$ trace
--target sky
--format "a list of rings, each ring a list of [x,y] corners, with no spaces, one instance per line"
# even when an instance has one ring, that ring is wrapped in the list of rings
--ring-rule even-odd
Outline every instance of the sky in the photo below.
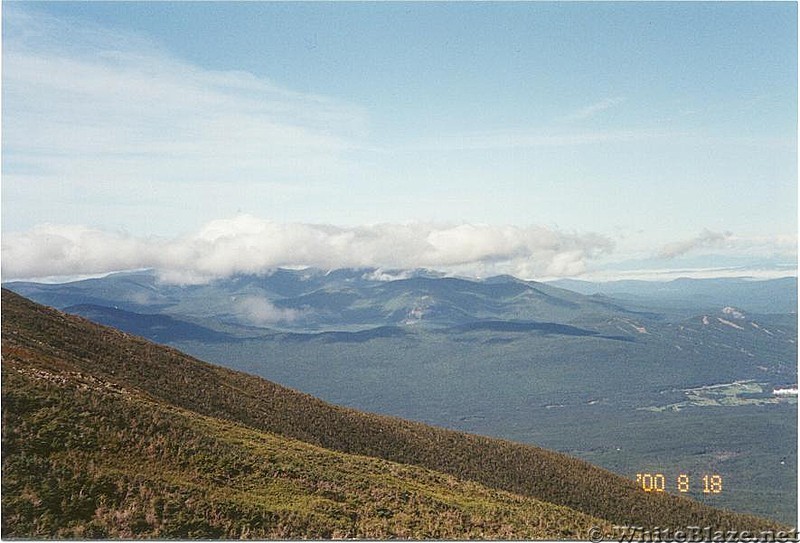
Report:
[[[429,268],[478,278],[505,272],[528,279],[567,277],[591,279],[797,275],[797,3],[517,2],[513,3],[3,2],[2,12],[2,280],[97,274],[124,269],[156,268],[166,281],[201,282],[238,273],[266,273],[277,266]]]

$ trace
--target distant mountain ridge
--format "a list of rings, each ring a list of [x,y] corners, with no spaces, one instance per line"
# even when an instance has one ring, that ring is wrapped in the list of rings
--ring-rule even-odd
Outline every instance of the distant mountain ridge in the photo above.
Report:
[[[161,343],[201,339],[205,341],[221,341],[230,340],[231,336],[205,327],[171,317],[167,315],[135,313],[105,306],[89,304],[80,304],[65,308],[65,312],[82,316],[95,322],[99,322],[115,328],[121,329],[133,334],[144,336]]]
[[[113,449],[151,455],[149,462],[169,462],[172,470],[191,459],[207,459],[192,472],[210,485],[213,470],[229,470],[238,482],[251,460],[223,455],[231,464],[214,464],[216,443],[232,439],[244,444],[261,439],[253,430],[296,439],[323,448],[422,467],[571,509],[553,510],[532,501],[524,507],[538,508],[540,530],[520,529],[530,537],[585,537],[586,524],[599,521],[603,531],[609,523],[650,526],[706,525],[721,529],[780,529],[772,521],[718,510],[680,497],[642,491],[634,482],[572,458],[534,447],[440,429],[412,422],[336,407],[261,379],[204,363],[176,351],[34,304],[5,290],[2,298],[4,427],[4,465],[3,536],[31,536],[30,510],[21,509],[20,492],[43,493],[48,488],[89,492],[77,510],[64,510],[59,501],[40,500],[33,513],[46,515],[43,525],[54,531],[36,534],[107,535],[116,497],[126,490],[109,485],[102,467],[106,461],[119,462],[121,457],[104,456],[89,440],[70,434],[70,427],[104,441],[113,436],[93,429],[118,428],[111,414],[120,409],[139,411],[144,429],[133,435],[117,429]],[[268,494],[259,499],[270,515],[258,517],[253,501],[247,501],[248,514],[284,527],[288,536],[331,534],[318,524],[326,518],[339,519],[340,534],[363,534],[347,515],[347,501],[311,522],[312,509],[297,509],[294,517],[275,513]],[[188,504],[170,513],[192,519],[193,533],[181,524],[177,535],[222,537],[241,532],[241,526],[215,524]],[[148,496],[141,517],[116,517],[128,534],[146,533],[157,536],[163,523]],[[170,441],[177,415],[186,419],[199,434],[184,442],[194,452],[184,458],[179,442]],[[167,480],[137,479],[123,467],[116,484],[156,489]],[[246,503],[211,501],[220,523]],[[71,411],[57,399],[66,393],[85,403],[86,410]],[[241,434],[225,434],[215,419],[241,425]],[[58,524],[64,515],[77,515],[86,525]],[[42,471],[24,469],[24,458],[39,459]],[[37,473],[58,477],[59,487],[49,487],[46,480],[36,480]],[[31,441],[33,434],[18,433],[26,425],[39,430],[35,433],[46,441]],[[433,531],[427,536],[457,536],[459,532]],[[395,514],[390,510],[372,510],[377,517]],[[184,491],[180,485],[169,489],[168,497]],[[569,523],[560,529],[546,520]],[[60,422],[38,427],[50,417]],[[92,459],[93,472],[80,459]],[[469,509],[480,518],[477,502]],[[519,537],[518,533],[505,531],[505,537]],[[492,523],[480,522],[492,534]],[[152,431],[166,437],[156,442]],[[78,448],[66,458],[59,451],[68,451]],[[205,493],[191,499],[209,499]]]
[[[746,277],[740,278],[712,278],[704,279],[680,278],[669,281],[622,280],[603,282],[595,282],[570,279],[562,279],[548,282],[548,284],[587,295],[602,294],[614,297],[622,301],[668,305],[678,309],[692,309],[697,310],[710,307],[730,305],[742,307],[753,313],[796,313],[798,301],[797,292],[797,277],[787,277],[775,279],[757,280]]]
[[[100,279],[91,279],[62,284],[45,284],[18,282],[6,283],[5,287],[39,302],[61,309],[74,306],[102,306],[142,314],[162,314],[181,319],[214,319],[219,325],[244,327],[252,326],[291,331],[355,330],[388,325],[438,327],[456,326],[471,322],[492,320],[554,322],[569,324],[606,316],[610,313],[659,317],[653,310],[628,307],[607,297],[587,296],[546,284],[502,276],[479,280],[444,277],[421,270],[390,275],[391,280],[375,279],[384,276],[371,269],[322,271],[279,269],[267,276],[237,276],[201,285],[173,285],[160,282],[154,272],[117,273]]]

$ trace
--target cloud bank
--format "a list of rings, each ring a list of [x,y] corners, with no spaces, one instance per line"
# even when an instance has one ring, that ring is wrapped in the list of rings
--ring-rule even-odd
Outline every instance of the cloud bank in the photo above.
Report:
[[[124,233],[103,231],[80,226],[42,225],[25,232],[4,234],[2,245],[2,272],[5,279],[92,274],[131,269],[155,268],[163,280],[175,283],[201,283],[238,274],[262,274],[278,267],[307,266],[326,269],[371,267],[395,269],[424,268],[477,275],[508,273],[525,278],[576,276],[584,272],[589,261],[611,251],[614,244],[607,238],[597,234],[569,233],[543,227],[494,226],[479,224],[444,225],[432,223],[384,224],[344,227],[323,224],[279,223],[239,214],[236,218],[211,221],[194,234],[175,238],[137,238]]]

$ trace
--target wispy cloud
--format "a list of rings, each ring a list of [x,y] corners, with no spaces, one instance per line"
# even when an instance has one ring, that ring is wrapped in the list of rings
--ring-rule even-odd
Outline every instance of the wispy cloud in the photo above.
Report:
[[[629,142],[671,137],[676,136],[659,130],[637,130],[571,131],[548,129],[538,130],[488,131],[441,135],[437,137],[421,140],[411,147],[412,150],[443,151],[459,151],[553,147],[571,147],[606,143]]]
[[[2,269],[4,279],[89,274],[128,269],[155,268],[166,282],[199,283],[236,274],[261,274],[277,267],[310,266],[326,269],[357,267],[404,269],[421,267],[463,273],[510,273],[525,278],[570,276],[584,273],[589,261],[613,250],[612,242],[607,238],[593,233],[577,234],[541,227],[496,226],[473,224],[446,225],[429,223],[386,224],[346,227],[318,224],[277,223],[243,215],[231,219],[212,221],[190,236],[174,238],[141,238],[77,226],[43,225],[23,233],[8,233],[3,236]]]
[[[88,199],[99,207],[136,201],[156,192],[161,201],[179,201],[197,184],[224,183],[231,191],[238,185],[258,183],[280,190],[301,180],[306,183],[348,172],[352,164],[346,156],[358,148],[366,130],[366,113],[359,107],[323,96],[294,92],[244,72],[207,70],[175,58],[139,37],[59,19],[17,5],[4,8],[3,79],[3,114],[4,190],[18,202],[36,201],[44,194],[64,205]],[[16,218],[16,209],[5,207],[4,212]]]
[[[785,260],[796,260],[798,239],[796,234],[774,235],[770,236],[738,235],[730,231],[715,232],[704,228],[697,236],[663,245],[657,252],[657,258],[669,260],[684,256],[691,253],[726,253],[740,257],[758,257],[762,259],[777,258]]]
[[[595,117],[601,113],[616,107],[624,103],[625,99],[621,97],[614,97],[605,99],[586,106],[566,115],[564,119],[568,121],[583,121]]]
[[[700,234],[692,238],[667,244],[662,247],[658,253],[659,257],[669,259],[684,255],[691,251],[703,248],[707,248],[720,247],[733,237],[733,233],[729,231],[721,232],[713,232],[705,228]]]
[[[797,267],[783,266],[768,267],[753,265],[751,266],[695,268],[661,269],[638,269],[594,272],[584,275],[581,279],[602,282],[623,280],[668,281],[680,278],[705,279],[716,278],[750,278],[754,280],[772,279],[797,276]]]

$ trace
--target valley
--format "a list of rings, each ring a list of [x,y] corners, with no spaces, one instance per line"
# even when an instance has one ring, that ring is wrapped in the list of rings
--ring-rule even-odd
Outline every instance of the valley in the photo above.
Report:
[[[647,492],[635,482],[569,456],[541,448],[343,408],[259,378],[202,362],[173,349],[30,302],[3,290],[3,537],[220,539],[225,538],[464,538],[582,539],[592,532],[611,536],[612,524],[682,527],[700,525],[722,530],[775,531],[789,528],[773,520],[729,512],[664,492]]]
[[[692,491],[692,497],[719,506],[796,523],[797,395],[773,395],[773,390],[796,388],[797,318],[789,314],[752,313],[747,307],[708,307],[702,298],[661,307],[658,299],[639,297],[635,303],[603,295],[586,295],[543,284],[502,277],[478,281],[448,278],[422,271],[394,281],[373,281],[374,270],[281,270],[264,277],[241,277],[208,285],[180,286],[165,284],[149,273],[122,274],[63,285],[9,284],[11,288],[34,299],[177,348],[194,356],[268,379],[340,405],[415,420],[429,424],[551,448],[593,462],[632,479],[642,470],[669,473],[719,473],[726,482],[726,492],[710,495]],[[785,280],[757,286],[764,291],[786,289]],[[727,280],[730,303],[737,302],[738,285]],[[719,284],[707,286],[721,297]]]

